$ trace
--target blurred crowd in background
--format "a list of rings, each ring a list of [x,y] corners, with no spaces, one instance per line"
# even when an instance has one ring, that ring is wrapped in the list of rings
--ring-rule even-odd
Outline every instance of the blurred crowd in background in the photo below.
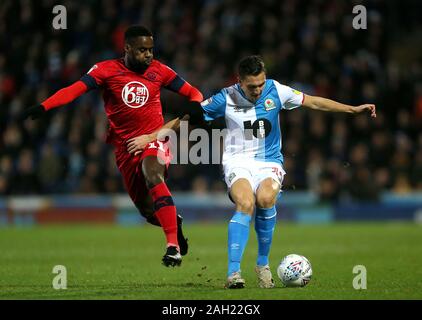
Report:
[[[41,102],[59,89],[76,81],[98,61],[119,57],[123,55],[123,33],[130,24],[147,25],[154,33],[155,57],[172,67],[181,76],[197,87],[208,97],[221,88],[236,83],[236,64],[242,56],[260,53],[266,63],[268,77],[311,95],[318,95],[350,104],[375,103],[377,107],[377,119],[371,119],[369,115],[334,114],[300,109],[280,113],[286,174],[284,190],[310,190],[316,192],[322,201],[337,201],[343,199],[378,200],[382,191],[405,193],[422,189],[422,63],[420,11],[420,1],[263,0],[259,1],[186,0],[72,1],[29,0],[0,1],[0,195],[107,193],[125,192],[121,177],[116,167],[111,146],[104,144],[107,125],[100,91],[92,91],[68,105],[50,112],[43,120],[19,122],[15,119],[22,109]],[[170,166],[168,183],[171,191],[192,191],[199,194],[225,190],[219,165],[179,165]],[[176,94],[163,90],[162,100],[166,118],[172,119],[172,111],[180,107],[185,100]],[[352,7],[362,3],[368,10],[367,30],[354,30]],[[58,3],[67,8],[67,30],[52,29],[53,8]]]

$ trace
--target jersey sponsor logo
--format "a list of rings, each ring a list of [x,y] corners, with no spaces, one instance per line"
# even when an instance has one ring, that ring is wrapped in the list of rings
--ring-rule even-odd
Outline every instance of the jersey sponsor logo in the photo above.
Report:
[[[245,121],[243,122],[244,128],[244,134],[245,140],[252,140],[253,138],[254,137],[259,139],[263,139],[267,137],[270,133],[272,128],[271,122],[267,119],[263,118],[259,118],[252,123],[249,119],[249,121]]]
[[[303,93],[297,90],[293,89],[292,88],[292,92],[297,95],[299,95]]]
[[[99,66],[95,65],[91,67],[87,73],[88,74],[92,71],[98,68],[98,67]]]
[[[136,81],[131,81],[125,85],[122,91],[122,99],[126,105],[132,108],[139,108],[143,106],[147,101],[149,97],[149,92],[146,86],[140,82]]]
[[[273,109],[276,108],[274,101],[271,99],[266,99],[264,103],[265,110],[268,111]]]

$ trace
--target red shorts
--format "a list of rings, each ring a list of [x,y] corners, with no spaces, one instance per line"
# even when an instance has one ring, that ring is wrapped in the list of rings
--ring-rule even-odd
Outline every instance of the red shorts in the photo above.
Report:
[[[127,152],[126,145],[115,149],[116,163],[123,177],[125,186],[132,200],[135,204],[139,202],[143,199],[148,196],[148,190],[142,170],[142,160],[148,156],[156,156],[166,167],[165,175],[172,158],[168,143],[155,140],[147,145],[144,149],[142,153],[136,156]]]

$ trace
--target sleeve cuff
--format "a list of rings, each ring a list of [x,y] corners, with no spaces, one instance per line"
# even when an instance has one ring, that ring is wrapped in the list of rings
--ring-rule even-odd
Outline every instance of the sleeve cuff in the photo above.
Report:
[[[93,77],[88,74],[86,74],[80,78],[80,81],[84,82],[88,89],[89,90],[93,89],[97,89],[99,87],[97,83]]]

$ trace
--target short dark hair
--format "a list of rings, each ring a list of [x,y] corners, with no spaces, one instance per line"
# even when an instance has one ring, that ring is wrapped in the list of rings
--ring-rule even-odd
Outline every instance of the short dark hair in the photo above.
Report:
[[[256,55],[251,55],[253,56],[248,56],[244,58],[239,62],[238,67],[238,73],[240,78],[243,78],[250,75],[254,76],[258,75],[263,72],[266,72],[265,65],[263,60],[260,56]]]
[[[124,35],[125,41],[126,42],[130,42],[130,40],[136,37],[141,37],[143,36],[148,37],[152,37],[153,35],[151,31],[147,28],[144,26],[138,25],[135,25],[131,26],[126,30]]]

